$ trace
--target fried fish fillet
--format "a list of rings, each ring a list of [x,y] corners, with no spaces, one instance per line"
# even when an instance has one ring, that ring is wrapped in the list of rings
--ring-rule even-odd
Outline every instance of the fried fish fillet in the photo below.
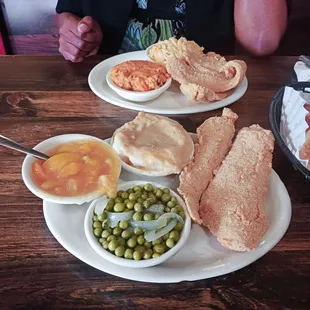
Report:
[[[274,139],[272,134],[269,130],[265,130],[258,125],[253,125],[249,127],[241,129],[230,151],[223,162],[209,186],[203,194],[201,198],[199,213],[204,224],[223,246],[236,251],[248,251],[254,249],[259,245],[261,238],[267,230],[269,226],[264,204],[264,200],[267,193],[270,174],[272,166],[272,154],[274,147]]]
[[[198,212],[199,210],[199,202],[202,194],[205,190],[212,178],[214,170],[220,165],[224,157],[230,148],[232,143],[232,139],[235,132],[235,128],[234,124],[238,117],[238,116],[229,109],[225,108],[224,109],[221,117],[213,117],[206,120],[197,130],[197,134],[198,142],[195,146],[195,153],[194,158],[184,169],[180,175],[180,185],[178,190],[185,200],[191,217],[194,221],[200,224],[202,223]]]

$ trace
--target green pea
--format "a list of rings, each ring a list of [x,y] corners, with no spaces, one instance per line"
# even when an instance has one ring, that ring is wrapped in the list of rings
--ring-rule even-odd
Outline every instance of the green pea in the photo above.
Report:
[[[141,191],[137,191],[136,193],[135,191],[136,198],[137,196],[137,199],[141,197],[142,196],[142,192]]]
[[[124,212],[128,212],[131,211],[127,208],[125,208]]]
[[[172,208],[176,206],[176,204],[170,200],[170,201],[167,202],[167,207]]]
[[[132,189],[136,192],[139,191],[142,191],[142,187],[140,186],[136,186]]]
[[[135,247],[137,243],[135,239],[131,237],[132,238],[128,239],[127,244],[128,247],[133,248]]]
[[[119,190],[117,193],[117,197],[121,197],[124,192],[123,190]]]
[[[133,250],[128,248],[125,250],[124,257],[127,259],[132,259],[133,257]]]
[[[156,195],[152,192],[150,193],[149,194],[149,198],[153,198],[157,200],[157,199]]]
[[[123,203],[123,199],[119,197],[118,196],[115,200],[115,203]]]
[[[154,219],[157,220],[161,215],[157,213],[154,215]]]
[[[108,244],[110,243],[106,240],[104,240],[101,244],[104,249],[108,249]]]
[[[143,203],[145,199],[144,199],[140,197],[140,198],[137,199],[137,202],[142,204]]]
[[[101,236],[101,237],[106,239],[107,238],[109,237],[111,233],[107,230],[103,230]]]
[[[136,195],[137,194],[131,193],[129,196],[129,200],[132,201],[136,201],[138,199]]]
[[[171,198],[169,194],[168,193],[164,193],[161,198],[162,201],[166,203],[169,201],[170,201]]]
[[[126,229],[122,232],[121,237],[122,235],[122,239],[123,237],[126,241],[127,240],[131,237],[132,234],[130,230]]]
[[[134,208],[134,202],[130,201],[126,204],[126,206],[127,208],[131,210]]]
[[[175,225],[174,230],[178,231],[182,231],[184,226],[185,225],[180,222],[177,222],[176,227]]]
[[[109,212],[113,211],[114,206],[114,202],[112,203],[108,202],[110,203],[107,203],[106,210]]]
[[[162,244],[158,244],[153,247],[153,251],[157,253],[162,254],[165,252],[165,248]]]
[[[183,221],[186,217],[184,212],[179,212],[179,215],[182,217]]]
[[[145,250],[144,246],[140,245],[137,245],[134,249],[134,251],[138,251],[141,252],[141,255]]]
[[[134,234],[130,237],[133,239],[136,241],[137,241],[137,235],[134,235]]]
[[[113,235],[116,236],[120,236],[122,232],[122,229],[118,227],[115,227],[113,230]]]
[[[178,201],[176,197],[174,195],[171,199],[171,202],[174,202],[176,205],[178,202]]]
[[[142,235],[143,234],[143,230],[139,227],[136,227],[134,230],[134,234],[138,236]]]
[[[174,208],[171,208],[171,212],[174,213],[176,213],[177,215],[178,211],[176,207],[172,207]]]
[[[147,240],[144,244],[144,247],[148,249],[151,249],[152,245],[152,243],[151,242],[147,242]]]
[[[146,215],[145,213],[143,217],[144,221],[149,221],[153,220],[153,214],[149,213],[146,213]]]
[[[108,202],[108,204],[110,204],[114,205],[115,204],[115,200],[113,199],[109,199]]]
[[[98,220],[98,219],[97,215],[94,215],[93,218],[93,222],[99,221]]]
[[[109,242],[115,240],[115,242],[117,238],[115,237],[117,236],[111,235],[109,237],[108,235],[107,241]]]
[[[129,194],[133,193],[133,189],[128,189],[127,192]]]
[[[114,206],[114,211],[117,212],[123,212],[125,208],[125,204],[123,203],[116,203]]]
[[[95,228],[94,230],[94,234],[96,237],[100,237],[102,232],[102,228],[101,227],[99,228]]]
[[[101,228],[101,224],[102,225],[99,221],[97,221],[93,223],[93,228]]]
[[[105,239],[104,238],[100,238],[99,241],[99,243],[102,243]]]
[[[161,256],[162,255],[156,252],[154,254],[153,252],[152,258],[157,258]]]
[[[178,213],[183,212],[184,212],[184,210],[182,206],[178,205],[174,206],[178,209]]]
[[[120,221],[119,224],[118,224],[121,229],[127,229],[129,224],[128,221]]]
[[[143,202],[144,209],[145,207],[146,209],[150,207],[152,205],[150,201],[146,200]]]
[[[115,255],[118,257],[122,257],[124,255],[125,251],[125,247],[123,246],[118,246],[115,250]]]
[[[166,213],[172,212],[170,211],[172,210],[168,207],[167,207],[164,209]]]
[[[166,234],[162,237],[165,242],[169,237],[169,233]]]
[[[127,204],[131,201],[129,199],[125,199],[124,202],[127,207]]]
[[[169,188],[165,188],[161,191],[163,191],[163,193],[168,194],[170,194],[170,189]]]
[[[180,238],[180,235],[178,231],[174,230],[170,232],[169,237],[170,238],[175,239],[173,240],[177,242]]]
[[[125,203],[125,200],[129,198],[129,194],[127,192],[123,192],[121,196],[121,197],[124,201]]]
[[[121,237],[118,237],[117,240],[119,246],[125,246],[126,245],[126,241]]]
[[[150,184],[146,184],[144,187],[145,191],[150,192],[154,191],[153,190],[153,186]]]
[[[173,248],[175,244],[175,240],[171,238],[168,238],[166,241],[166,246],[169,248]]]
[[[139,245],[143,245],[145,241],[144,237],[141,235],[139,237],[138,235],[137,242]]]
[[[101,213],[103,214],[98,215],[98,220],[102,222],[107,219],[107,213],[105,212]]]
[[[157,189],[155,193],[155,195],[157,198],[161,198],[162,194],[163,196],[163,191],[161,189]]]
[[[111,240],[113,241],[110,241],[108,245],[108,249],[112,252],[114,252],[117,247],[118,247],[118,244],[116,240]]]
[[[143,201],[147,199],[148,197],[148,195],[146,194],[142,194],[141,197]]]
[[[159,238],[157,239],[152,242],[153,246],[161,244],[163,240],[161,239],[163,238]]]
[[[134,212],[133,219],[135,221],[141,221],[142,219],[142,213],[138,212],[136,212],[135,214]]]
[[[140,203],[136,203],[134,206],[135,213],[136,212],[142,212],[143,210],[143,205]]]
[[[136,260],[141,260],[142,256],[142,253],[139,251],[134,251],[133,254],[133,259]]]
[[[150,250],[145,250],[143,253],[143,259],[150,259],[152,256],[152,254]]]
[[[146,201],[149,201],[151,204],[152,205],[156,203],[157,201],[156,197],[150,197],[149,199],[148,197]]]

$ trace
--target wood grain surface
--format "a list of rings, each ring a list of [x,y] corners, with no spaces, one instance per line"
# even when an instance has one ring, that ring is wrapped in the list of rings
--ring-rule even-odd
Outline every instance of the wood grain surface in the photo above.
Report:
[[[19,153],[0,147],[0,309],[260,309],[310,309],[310,204],[309,185],[292,167],[281,151],[276,146],[273,164],[287,188],[292,200],[293,210],[292,220],[287,233],[277,246],[256,262],[247,267],[233,273],[212,279],[174,284],[149,284],[124,280],[99,271],[78,260],[59,245],[47,228],[42,211],[42,202],[27,190],[21,178],[21,165],[24,157]],[[42,57],[20,56],[5,56],[0,58],[0,133],[30,147],[51,136],[68,133],[82,133],[104,138],[110,137],[116,128],[135,117],[137,112],[113,106],[97,98],[88,88],[87,79],[88,73],[103,57],[94,57],[81,64],[72,64],[57,56]],[[249,87],[246,95],[230,107],[239,115],[237,129],[255,122],[269,129],[268,113],[270,101],[276,90],[288,80],[297,57],[272,57],[264,60],[244,59],[248,64]],[[211,112],[171,117],[180,122],[188,131],[194,131],[207,117],[221,114],[221,110]]]

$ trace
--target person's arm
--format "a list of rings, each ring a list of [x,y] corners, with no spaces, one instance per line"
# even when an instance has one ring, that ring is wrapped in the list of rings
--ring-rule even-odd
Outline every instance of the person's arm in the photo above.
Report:
[[[56,10],[58,14],[57,16],[57,20],[59,28],[59,51],[64,57],[64,58],[73,62],[81,62],[88,56],[96,54],[102,41],[102,32],[100,27],[97,22],[88,16],[82,18],[82,11],[80,5],[80,1],[72,0],[59,0],[57,6]]]
[[[261,0],[257,1],[253,0],[235,0],[234,17],[236,38],[246,50],[257,56],[263,56],[271,54],[276,51],[280,43],[282,37],[285,32],[287,24],[288,14],[287,4],[286,0]]]

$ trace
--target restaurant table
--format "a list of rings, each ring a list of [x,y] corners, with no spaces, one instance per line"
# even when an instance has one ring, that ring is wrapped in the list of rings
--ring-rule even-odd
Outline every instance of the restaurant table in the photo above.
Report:
[[[21,166],[25,155],[8,149],[0,148],[0,309],[226,309],[310,309],[310,186],[291,165],[277,145],[274,154],[273,167],[286,186],[292,201],[292,219],[288,230],[284,237],[271,251],[254,263],[236,272],[210,279],[172,284],[155,284],[130,281],[101,272],[80,261],[63,248],[50,233],[45,223],[42,210],[42,201],[26,189],[21,176]],[[0,56],[0,133],[25,145],[31,147],[52,136],[70,133],[81,133],[103,138],[111,137],[115,129],[136,116],[137,112],[118,107],[105,102],[94,95],[88,87],[87,78],[91,69],[105,57],[101,56],[90,57],[83,63],[73,64],[58,56]],[[236,129],[256,123],[266,128],[270,128],[268,116],[270,102],[277,89],[289,80],[296,57],[274,57],[259,59],[242,57],[248,64],[248,90],[242,98],[229,107],[239,115]],[[182,124],[191,133],[209,116],[220,115],[221,109],[210,112],[195,114],[170,116]],[[70,223],[68,219],[68,233],[70,233]]]

